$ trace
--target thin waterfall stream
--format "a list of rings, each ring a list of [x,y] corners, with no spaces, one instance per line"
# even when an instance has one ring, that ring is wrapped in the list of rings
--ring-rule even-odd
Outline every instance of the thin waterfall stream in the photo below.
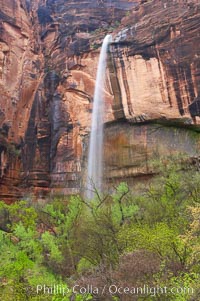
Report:
[[[92,120],[90,136],[89,145],[88,162],[88,166],[87,173],[88,171],[87,179],[86,196],[88,199],[92,199],[94,195],[94,189],[97,189],[100,193],[102,189],[103,161],[103,134],[104,112],[104,103],[105,95],[104,95],[106,67],[107,65],[107,53],[109,43],[112,41],[112,36],[107,34],[105,38],[104,38],[101,50],[100,55],[97,72],[95,90],[94,95],[94,99],[92,116]]]

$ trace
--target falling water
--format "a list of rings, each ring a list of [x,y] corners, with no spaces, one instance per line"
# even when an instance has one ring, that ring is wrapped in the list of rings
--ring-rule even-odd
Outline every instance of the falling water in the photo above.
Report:
[[[86,194],[87,198],[91,199],[94,195],[94,188],[101,192],[102,181],[103,159],[103,128],[104,106],[104,89],[106,68],[107,58],[107,49],[109,44],[112,40],[112,35],[107,35],[104,39],[100,55],[97,73],[96,80],[93,108],[91,129],[89,145],[88,164],[87,188],[87,192]]]

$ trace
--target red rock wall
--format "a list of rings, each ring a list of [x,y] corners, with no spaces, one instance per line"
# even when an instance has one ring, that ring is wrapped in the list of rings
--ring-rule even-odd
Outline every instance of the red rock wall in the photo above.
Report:
[[[123,119],[134,124],[159,120],[166,120],[170,123],[179,120],[185,126],[199,123],[199,36],[198,32],[199,16],[199,4],[195,0],[188,3],[181,1],[146,1],[137,8],[137,1],[117,0],[89,0],[80,2],[59,0],[47,0],[27,1],[23,0],[9,1],[0,0],[0,86],[1,90],[0,109],[0,196],[8,201],[31,194],[42,196],[51,191],[58,193],[75,193],[79,191],[84,177],[94,89],[99,53],[102,40],[106,33],[112,33],[116,39],[111,48],[106,85],[106,122],[111,123]],[[125,176],[129,171],[128,163],[122,163],[118,171],[113,169],[108,146],[105,159],[110,168],[108,178],[118,177],[122,168]],[[124,144],[123,139],[129,139],[124,143],[129,146],[132,142],[125,134],[115,137],[117,147]],[[128,155],[124,152],[125,160],[132,162],[132,148]],[[109,128],[111,132],[119,129],[115,124]],[[147,137],[142,127],[142,136]],[[137,153],[142,146],[138,143]],[[137,137],[132,129],[132,137]],[[194,142],[195,151],[198,143]],[[155,137],[154,144],[158,143]],[[197,155],[196,150],[193,155]]]
[[[1,138],[4,142],[1,146],[1,168],[5,171],[1,173],[0,182],[0,193],[3,199],[10,199],[22,196],[22,191],[23,181],[21,177],[22,163],[21,151],[27,129],[27,126],[37,90],[42,76],[41,59],[38,51],[38,47],[33,28],[31,14],[28,14],[27,7],[25,1],[7,1],[1,0],[0,3],[0,86],[1,93],[0,106],[0,134]]]
[[[199,55],[200,35],[199,37],[200,4],[196,1],[148,1],[138,9],[132,11],[129,16],[123,19],[123,29],[117,33],[115,39],[116,43],[113,43],[111,55],[111,62],[114,66],[115,72],[120,88],[120,95],[125,117],[135,122],[156,119],[179,119],[183,122],[189,123],[200,124],[199,94],[200,95]],[[113,90],[115,90],[115,83],[113,83]]]
[[[104,177],[107,183],[114,185],[118,183],[126,181],[133,187],[141,181],[146,181],[151,179],[156,174],[157,170],[156,166],[160,158],[164,164],[168,164],[171,159],[182,161],[189,156],[194,162],[196,161],[199,167],[200,140],[199,133],[195,133],[188,129],[175,126],[165,126],[164,124],[136,123],[138,124],[128,123],[125,120],[108,125],[105,130],[105,145],[104,149],[105,171]]]

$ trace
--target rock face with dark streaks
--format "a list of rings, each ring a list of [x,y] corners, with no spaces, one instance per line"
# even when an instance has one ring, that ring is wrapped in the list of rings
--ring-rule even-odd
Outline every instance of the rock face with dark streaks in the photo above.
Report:
[[[200,91],[199,58],[199,49],[200,37],[199,33],[200,5],[195,1],[148,1],[138,9],[131,12],[130,16],[123,19],[123,29],[117,33],[112,49],[112,59],[119,83],[122,103],[126,118],[140,121],[156,119],[169,119],[178,118],[193,123],[200,123],[198,106],[192,105],[193,102],[197,103],[196,99],[199,95]]]
[[[111,184],[113,179],[119,181],[125,178],[131,183],[139,177],[147,177],[152,173],[151,162],[156,157],[172,154],[185,153],[192,157],[198,157],[200,145],[199,134],[189,134],[199,128],[200,114],[199,96],[200,92],[200,37],[199,33],[200,7],[198,1],[158,1],[100,0],[77,1],[73,0],[22,0],[10,1],[0,0],[0,172],[0,198],[10,201],[31,194],[42,196],[50,192],[70,194],[80,192],[84,180],[95,80],[101,43],[106,33],[112,33],[114,41],[110,47],[106,85],[106,110],[105,149],[106,175]]]
[[[13,199],[22,195],[23,178],[21,176],[21,172],[23,167],[21,153],[34,101],[42,74],[42,65],[40,56],[38,49],[37,40],[34,31],[31,14],[29,16],[25,1],[6,1],[0,0],[0,88],[1,92],[0,107],[0,139],[4,142],[0,144],[1,161],[0,194],[3,199]]]

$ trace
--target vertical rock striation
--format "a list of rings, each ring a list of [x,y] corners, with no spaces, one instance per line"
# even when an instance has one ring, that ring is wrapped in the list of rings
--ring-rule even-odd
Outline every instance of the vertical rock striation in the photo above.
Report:
[[[146,173],[141,162],[144,158],[152,158],[151,142],[159,150],[157,154],[163,155],[163,149],[168,154],[169,150],[164,143],[161,151],[157,137],[150,138],[151,124],[156,122],[198,130],[200,118],[200,57],[199,46],[200,38],[199,31],[200,9],[199,1],[171,1],[85,0],[81,2],[73,0],[15,0],[0,0],[0,139],[0,196],[7,201],[19,198],[31,193],[42,196],[50,191],[69,194],[79,192],[83,180],[86,160],[95,82],[100,46],[105,35],[112,32],[114,42],[110,50],[109,69],[105,90],[106,100],[106,122],[108,126],[106,130],[107,140],[105,150],[109,182],[112,178],[131,177]],[[193,140],[188,138],[190,131],[186,134],[180,133],[181,141],[174,143],[178,152],[185,152],[192,156],[198,156],[199,144],[198,136]],[[110,157],[111,146],[109,140],[121,151],[120,163],[117,167],[115,159]],[[169,139],[166,129],[161,133],[171,145],[178,137],[174,135]],[[145,155],[141,159],[135,155],[140,152]],[[120,155],[116,149],[116,159]],[[192,151],[187,147],[190,143]],[[134,142],[139,137],[138,143]],[[137,171],[133,167],[137,165]]]
[[[123,107],[126,118],[135,122],[140,121],[156,119],[178,119],[192,123],[199,124],[199,95],[200,91],[199,80],[199,48],[200,38],[199,34],[200,6],[197,1],[190,1],[190,3],[183,1],[146,1],[146,4],[140,6],[138,10],[133,10],[129,16],[123,19],[123,29],[117,33],[112,49],[112,63],[116,71],[115,73],[120,89],[121,104]],[[119,92],[117,89],[115,97],[119,98]],[[115,91],[115,84],[112,89]]]
[[[32,15],[28,13],[27,7],[25,1],[7,1],[1,0],[0,3],[0,86],[1,93],[0,106],[0,135],[3,142],[0,147],[1,157],[1,169],[3,169],[3,173],[1,173],[0,186],[0,193],[3,199],[9,199],[20,197],[22,194],[21,186],[23,182],[21,176],[22,163],[20,154],[27,130],[27,124],[30,117],[33,103],[36,96],[36,92],[40,83],[42,75],[42,65],[37,43],[33,29],[32,20]]]

